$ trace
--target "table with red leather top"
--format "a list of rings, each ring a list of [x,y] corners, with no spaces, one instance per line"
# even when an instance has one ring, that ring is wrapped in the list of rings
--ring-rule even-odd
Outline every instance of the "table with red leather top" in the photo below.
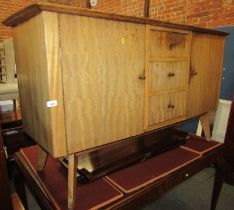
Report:
[[[136,209],[141,207],[152,201],[173,187],[205,168],[212,164],[216,164],[222,157],[223,149],[223,144],[214,141],[208,142],[203,138],[191,134],[189,139],[185,145],[162,153],[147,160],[127,167],[107,175],[93,182],[86,184],[77,184],[77,200],[75,208],[80,210],[87,209]],[[15,154],[16,170],[15,177],[17,181],[16,188],[19,194],[23,197],[25,196],[23,185],[24,182],[31,191],[42,209],[67,209],[67,174],[66,169],[62,166],[58,160],[49,157],[47,161],[46,166],[43,172],[37,172],[37,166],[38,150],[37,145],[23,149]],[[27,203],[24,198],[25,205]]]

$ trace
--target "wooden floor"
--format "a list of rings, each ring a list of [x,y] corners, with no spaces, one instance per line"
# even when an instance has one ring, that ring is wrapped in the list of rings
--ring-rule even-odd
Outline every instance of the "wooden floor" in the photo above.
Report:
[[[215,172],[213,168],[207,168],[184,182],[173,189],[151,204],[148,205],[141,210],[201,210],[209,210],[210,206],[211,197],[214,178],[214,172]],[[224,184],[220,197],[217,207],[217,210],[233,210],[234,190],[234,186],[229,186],[231,185]],[[30,210],[40,210],[40,209],[36,202],[28,190],[27,189],[28,202]]]

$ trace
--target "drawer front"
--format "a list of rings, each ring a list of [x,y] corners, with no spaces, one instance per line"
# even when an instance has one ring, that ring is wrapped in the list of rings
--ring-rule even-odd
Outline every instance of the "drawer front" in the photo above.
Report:
[[[176,61],[172,62],[151,62],[149,66],[149,91],[151,92],[155,92],[163,90],[167,90],[183,88],[187,88],[188,84],[189,74],[189,62],[187,61]]]
[[[151,59],[160,58],[169,58],[167,57],[176,58],[186,57],[190,56],[190,48],[191,35],[187,33],[177,32],[173,32],[165,31],[150,29],[149,40],[149,55]]]
[[[174,119],[178,117],[180,117],[185,116],[186,112],[186,99],[187,95],[186,91],[180,91],[178,92],[173,93],[158,95],[149,97],[149,102],[148,125],[151,126],[155,124],[163,122]]]

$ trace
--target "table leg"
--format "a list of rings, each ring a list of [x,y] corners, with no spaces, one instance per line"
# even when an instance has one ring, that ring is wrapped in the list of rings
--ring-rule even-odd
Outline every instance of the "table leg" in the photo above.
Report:
[[[13,173],[14,183],[15,189],[25,209],[28,210],[28,206],[26,194],[25,188],[25,184],[23,176],[20,172],[20,171],[15,168],[14,167]]]
[[[223,171],[221,167],[217,165],[215,167],[216,170],[214,183],[212,196],[211,205],[211,210],[215,210],[216,208],[216,207],[220,193],[223,183]]]
[[[76,193],[77,175],[78,157],[77,158],[75,154],[72,154],[68,156],[68,208],[69,210],[73,210],[75,206],[76,200]]]

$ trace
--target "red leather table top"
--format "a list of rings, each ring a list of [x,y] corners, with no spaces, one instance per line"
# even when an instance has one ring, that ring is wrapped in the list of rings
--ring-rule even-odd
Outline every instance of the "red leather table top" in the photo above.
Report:
[[[203,139],[192,135],[185,145],[184,147],[179,147],[151,158],[145,161],[120,170],[91,183],[77,186],[77,198],[76,203],[77,205],[75,209],[96,209],[109,204],[119,199],[124,196],[124,193],[130,193],[142,188],[165,177],[176,170],[180,169],[198,159],[204,154],[221,145],[221,143],[213,141],[208,142]],[[37,172],[38,150],[37,146],[21,149],[21,152],[37,178],[49,196],[54,199],[55,206],[61,209],[67,209],[67,172],[65,168],[61,166],[58,160],[48,157],[48,158],[44,172]]]
[[[105,177],[111,182],[122,190],[123,192],[128,193],[132,192],[145,186],[159,179],[199,158],[201,155],[185,149],[179,147],[169,151],[158,155],[143,162],[118,171]]]
[[[48,157],[44,171],[38,173],[36,172],[37,168],[38,154],[38,146],[31,147],[25,148],[20,151],[31,166],[35,173],[38,177],[41,184],[44,185],[44,189],[47,189],[48,194],[55,200],[56,204],[55,204],[58,208],[63,209],[67,209],[67,173],[65,168],[60,164],[58,160]],[[91,209],[96,209],[107,204],[112,202],[122,197],[122,193],[110,184],[103,178],[88,184],[82,185],[78,184],[77,188],[76,209],[82,210]]]
[[[212,141],[206,141],[205,138],[199,137],[200,136],[190,135],[190,138],[187,140],[185,145],[184,146],[198,152],[202,154],[204,154],[220,146],[222,143],[216,141],[210,140]]]

